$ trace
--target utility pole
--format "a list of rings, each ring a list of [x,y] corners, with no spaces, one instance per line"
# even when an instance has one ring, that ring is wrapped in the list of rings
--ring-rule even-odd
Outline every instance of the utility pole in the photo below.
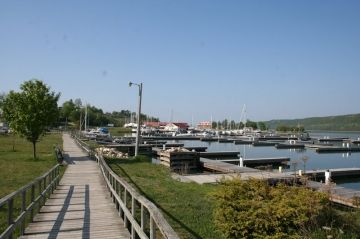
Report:
[[[140,126],[141,110],[142,92],[142,83],[138,84],[137,83],[129,82],[129,87],[131,87],[133,85],[137,85],[139,89],[138,102],[138,109],[137,126],[136,142],[135,147],[135,157],[138,156],[140,140],[140,134],[141,134],[140,130]]]

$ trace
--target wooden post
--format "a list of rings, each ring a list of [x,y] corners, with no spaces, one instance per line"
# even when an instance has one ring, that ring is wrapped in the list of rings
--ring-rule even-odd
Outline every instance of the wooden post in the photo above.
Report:
[[[35,184],[32,184],[31,189],[31,203],[33,203],[35,199]],[[34,213],[34,206],[33,206],[30,213],[31,221],[31,222],[33,221]]]
[[[12,225],[14,221],[13,220],[13,198],[12,198],[8,200],[8,226]],[[9,238],[12,238],[12,232],[11,235],[10,234]]]
[[[145,217],[144,219],[145,215],[144,216],[145,213],[143,204],[141,204],[141,223],[140,221],[141,225],[141,229],[144,230],[144,221]]]
[[[45,205],[46,197],[46,191],[45,190],[47,186],[46,183],[46,177],[44,177],[43,182],[44,180],[44,185],[43,190],[44,194],[43,199],[43,204],[41,205]]]
[[[23,190],[22,193],[22,199],[21,212],[24,212],[26,209],[26,190]],[[21,224],[20,231],[20,235],[24,235],[25,227],[25,217]]]
[[[41,182],[43,181],[39,180],[38,182],[39,192],[40,199],[38,205],[38,213],[40,210],[41,205],[42,207],[41,203],[42,199],[41,201]]]

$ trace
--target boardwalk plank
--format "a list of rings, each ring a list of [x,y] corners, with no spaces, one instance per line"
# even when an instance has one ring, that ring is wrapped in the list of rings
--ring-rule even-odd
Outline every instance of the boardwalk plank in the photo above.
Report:
[[[59,186],[50,197],[40,211],[35,217],[33,222],[29,224],[25,231],[25,235],[21,237],[25,239],[58,238],[69,238],[73,239],[78,238],[130,238],[130,235],[123,222],[119,217],[105,184],[100,171],[95,161],[90,160],[86,155],[75,143],[73,139],[67,134],[63,134],[64,148],[64,153],[68,156],[66,160],[69,164]]]

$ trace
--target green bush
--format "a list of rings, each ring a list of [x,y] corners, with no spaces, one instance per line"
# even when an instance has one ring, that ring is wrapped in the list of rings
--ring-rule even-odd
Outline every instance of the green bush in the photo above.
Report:
[[[326,195],[312,191],[302,187],[292,187],[282,184],[272,187],[265,182],[253,179],[248,181],[240,180],[240,177],[235,179],[222,181],[220,187],[213,195],[216,200],[216,207],[214,212],[215,222],[218,228],[223,234],[225,238],[300,238],[299,231],[303,231],[308,227],[314,224],[318,215],[325,207],[327,200]]]

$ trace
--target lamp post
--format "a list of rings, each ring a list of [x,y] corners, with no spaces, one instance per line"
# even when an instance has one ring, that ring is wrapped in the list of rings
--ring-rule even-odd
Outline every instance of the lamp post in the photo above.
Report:
[[[130,86],[135,85],[139,87],[139,92],[138,109],[137,126],[136,140],[135,151],[135,156],[138,156],[139,149],[140,135],[140,125],[141,109],[142,91],[142,83],[138,84],[137,83],[129,82],[129,87],[132,87]]]

